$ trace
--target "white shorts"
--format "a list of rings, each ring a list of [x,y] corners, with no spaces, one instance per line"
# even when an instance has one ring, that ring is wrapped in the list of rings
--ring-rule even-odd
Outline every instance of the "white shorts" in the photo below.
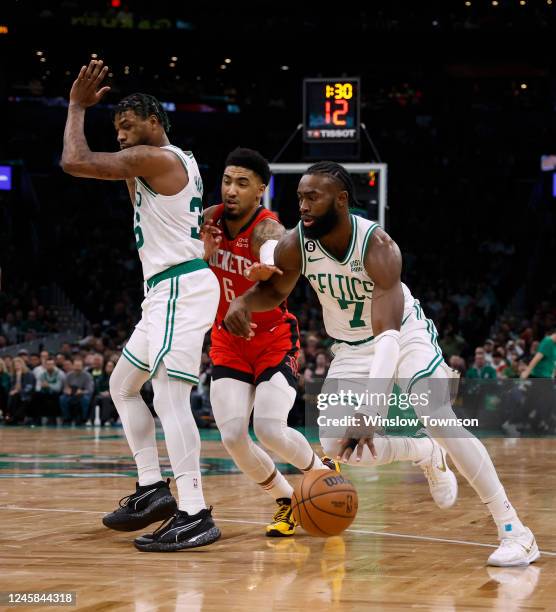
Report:
[[[415,300],[413,311],[404,318],[400,331],[400,352],[394,380],[404,392],[409,392],[419,380],[433,376],[449,378],[451,370],[443,360],[442,353],[437,341],[438,333],[432,320],[425,318],[418,300]],[[328,374],[328,378],[341,379],[368,379],[375,348],[375,342],[371,341],[358,345],[352,345],[342,342],[338,342],[332,345],[331,349],[334,355]]]
[[[123,356],[138,368],[154,376],[161,361],[165,364],[169,376],[194,384],[199,383],[199,373],[204,337],[214,322],[220,295],[219,283],[213,272],[207,268],[163,280],[149,290],[142,304],[142,316],[123,351]]]

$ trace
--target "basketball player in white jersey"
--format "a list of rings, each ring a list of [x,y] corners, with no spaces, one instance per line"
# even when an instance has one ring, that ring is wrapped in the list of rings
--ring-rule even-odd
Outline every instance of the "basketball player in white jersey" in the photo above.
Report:
[[[83,67],[71,89],[61,165],[72,176],[126,181],[133,205],[134,232],[145,281],[145,299],[142,305],[142,315],[110,379],[110,390],[138,469],[138,482],[134,493],[120,501],[120,508],[102,518],[105,526],[122,531],[135,531],[157,521],[171,519],[154,532],[136,539],[135,546],[142,551],[173,551],[210,544],[221,536],[203,497],[200,468],[200,436],[190,409],[190,388],[198,379],[204,335],[214,320],[219,298],[219,283],[204,259],[204,248],[200,233],[203,185],[197,164],[192,154],[170,144],[166,133],[169,128],[168,118],[158,101],[147,94],[134,94],[123,99],[116,107],[114,122],[121,151],[109,153],[90,151],[84,133],[85,109],[98,103],[110,88],[101,85],[108,69],[100,60]],[[153,385],[155,409],[161,421],[178,492],[178,506],[161,474],[155,435],[155,422],[140,395],[140,389],[150,377]]]
[[[344,167],[332,162],[319,162],[308,169],[299,184],[298,193],[301,220],[297,228],[288,233],[279,241],[274,254],[274,264],[284,272],[258,284],[236,299],[230,306],[225,321],[228,331],[244,337],[253,335],[250,313],[273,308],[288,296],[301,274],[305,275],[321,301],[326,330],[336,341],[332,348],[335,355],[328,374],[328,382],[350,379],[366,379],[374,392],[390,392],[395,379],[405,391],[418,393],[430,386],[436,387],[435,396],[443,399],[429,407],[414,405],[417,416],[455,417],[449,399],[449,374],[436,341],[437,333],[433,323],[424,317],[421,307],[401,280],[401,254],[396,244],[377,224],[349,214],[349,206],[355,202],[351,180]],[[484,445],[461,426],[429,425],[428,432],[450,455],[456,466],[487,506],[497,526],[501,544],[488,558],[489,565],[504,566],[528,565],[539,557],[539,550],[532,532],[522,524],[508,499]],[[347,430],[343,439],[321,438],[324,451],[356,464],[379,465],[398,460],[419,460],[420,450],[413,445],[401,444],[393,438],[373,436],[374,430],[359,417],[359,424]],[[373,408],[367,405],[361,410],[365,414],[373,415]]]

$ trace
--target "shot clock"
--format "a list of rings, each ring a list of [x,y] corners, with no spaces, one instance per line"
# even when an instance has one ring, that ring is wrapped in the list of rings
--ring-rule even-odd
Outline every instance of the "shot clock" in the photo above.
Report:
[[[303,86],[303,141],[312,143],[325,142],[352,143],[359,141],[360,123],[360,78],[342,78],[336,79],[324,78],[304,79]]]

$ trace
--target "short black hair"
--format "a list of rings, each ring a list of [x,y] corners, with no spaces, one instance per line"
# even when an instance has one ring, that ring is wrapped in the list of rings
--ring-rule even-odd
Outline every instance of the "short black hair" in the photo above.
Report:
[[[329,161],[321,161],[312,165],[305,171],[304,175],[312,175],[321,174],[329,176],[341,184],[343,188],[348,194],[348,204],[350,208],[359,206],[359,203],[356,198],[353,182],[349,173],[343,166],[335,162]]]
[[[257,151],[247,148],[238,147],[231,152],[227,157],[225,163],[225,167],[232,166],[239,166],[251,170],[260,177],[265,186],[269,184],[271,173],[268,161]]]
[[[168,116],[161,104],[154,96],[142,93],[134,93],[122,99],[116,106],[114,110],[114,116],[127,110],[131,110],[144,119],[152,115],[156,116],[166,133],[168,133],[171,127]]]

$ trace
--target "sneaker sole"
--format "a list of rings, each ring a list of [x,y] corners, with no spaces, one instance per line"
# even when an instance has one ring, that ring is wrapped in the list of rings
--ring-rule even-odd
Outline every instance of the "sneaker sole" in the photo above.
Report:
[[[216,541],[221,537],[221,533],[220,529],[216,527],[213,527],[199,535],[195,536],[193,540],[188,540],[181,542],[173,543],[169,543],[153,541],[148,543],[142,543],[135,540],[134,544],[137,549],[144,552],[174,552],[182,550],[204,546],[208,545]]]
[[[153,523],[163,521],[174,515],[177,510],[177,505],[176,500],[172,497],[164,497],[151,504],[144,510],[127,516],[125,521],[111,522],[109,514],[103,517],[102,521],[105,526],[111,529],[118,531],[129,532],[143,529]]]
[[[295,533],[295,529],[293,529],[289,532],[285,533],[277,530],[271,530],[266,532],[266,536],[269,537],[290,537],[294,535]]]
[[[537,546],[536,548],[532,550],[526,558],[512,563],[501,563],[491,562],[490,559],[487,561],[487,565],[495,567],[514,567],[527,566],[540,558],[540,553]]]

